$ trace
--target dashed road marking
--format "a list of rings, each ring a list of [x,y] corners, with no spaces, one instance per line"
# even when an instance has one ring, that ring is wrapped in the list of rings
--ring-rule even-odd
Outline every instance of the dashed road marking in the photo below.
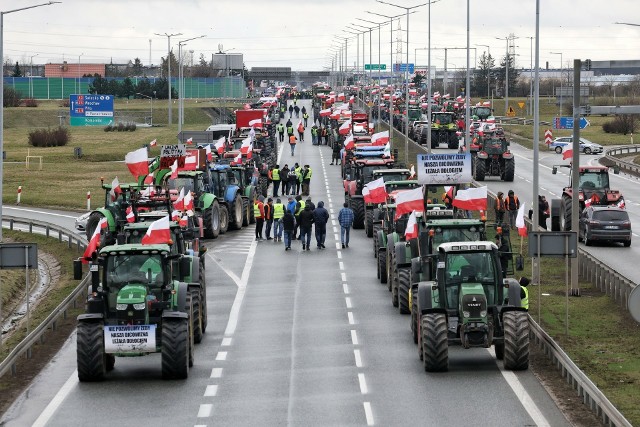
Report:
[[[227,352],[225,351],[221,351],[216,355],[216,359],[214,359],[218,361],[222,361],[226,360],[227,356]]]
[[[358,342],[359,344],[357,333],[358,332],[354,329],[350,331],[351,335],[352,344],[355,345],[359,345]]]
[[[342,254],[341,251],[337,251],[337,255],[338,259],[341,259],[342,258]]]
[[[359,349],[353,349],[354,353],[355,363],[357,368],[361,368],[362,366],[362,360],[361,356],[360,351]]]
[[[354,317],[352,312],[348,312],[347,315],[348,313],[348,320],[350,325],[351,325],[355,324]]]
[[[364,373],[359,373],[358,376],[359,383],[361,392],[361,394],[368,394],[368,390],[366,381]]]
[[[351,310],[352,306],[351,298],[347,297],[345,299],[346,306],[349,310],[350,308]]]
[[[346,282],[347,280],[346,275],[347,274],[343,272],[342,274],[341,272],[341,278],[343,282]]]
[[[221,346],[230,346],[232,341],[232,338],[230,337],[226,337],[222,339]]]
[[[344,270],[345,268],[344,269],[344,264],[341,260],[339,263],[339,268],[340,270]]]
[[[223,368],[213,368],[210,375],[210,378],[221,378],[222,376]]]
[[[204,395],[206,397],[213,397],[217,395],[218,387],[218,385],[208,385],[206,388]]]
[[[213,409],[213,405],[211,404],[201,404],[198,411],[197,417],[200,418],[210,417]]]
[[[374,424],[374,420],[372,411],[371,404],[370,402],[363,402],[363,404],[365,412],[365,416],[367,421],[367,425],[369,426],[373,426]]]
[[[345,294],[349,294],[349,288],[347,283],[343,283],[343,291]]]

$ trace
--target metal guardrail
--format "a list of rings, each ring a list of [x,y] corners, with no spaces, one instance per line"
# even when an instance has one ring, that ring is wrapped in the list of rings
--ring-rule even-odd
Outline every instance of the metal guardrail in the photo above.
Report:
[[[0,378],[10,371],[14,377],[17,373],[17,363],[19,358],[26,354],[27,359],[31,357],[31,352],[33,345],[39,341],[44,343],[44,334],[48,329],[55,330],[57,321],[60,316],[66,319],[68,308],[76,308],[77,299],[81,294],[87,290],[90,279],[88,274],[78,285],[31,333],[20,342],[0,364]],[[34,228],[43,229],[46,236],[50,237],[51,232],[57,232],[59,241],[66,237],[69,243],[69,248],[72,248],[74,240],[79,250],[86,248],[86,240],[81,235],[69,231],[62,227],[42,221],[17,218],[4,215],[3,222],[9,222],[9,229],[13,230],[16,224],[20,224],[28,226],[29,233],[33,233]]]
[[[616,156],[628,155],[636,153],[640,153],[640,145],[628,145],[606,150],[605,156],[607,160],[615,164],[623,171],[631,174],[636,176],[640,176],[640,165],[617,158]]]
[[[600,418],[604,425],[614,427],[631,427],[632,425],[615,407],[598,388],[573,362],[570,358],[554,340],[529,316],[530,330],[530,336],[532,336],[534,344],[538,346],[553,363],[573,389],[577,391],[579,397],[586,406]]]

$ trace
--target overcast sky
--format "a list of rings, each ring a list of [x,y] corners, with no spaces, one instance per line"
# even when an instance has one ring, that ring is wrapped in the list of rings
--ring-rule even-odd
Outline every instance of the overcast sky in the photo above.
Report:
[[[189,41],[184,49],[194,51],[195,63],[203,54],[209,62],[220,45],[233,53],[243,53],[246,66],[290,67],[294,70],[320,70],[331,64],[329,49],[334,36],[355,38],[348,42],[348,61],[350,66],[356,63],[356,36],[345,32],[345,26],[352,24],[371,25],[355,18],[378,22],[389,20],[365,12],[370,11],[390,16],[405,13],[405,10],[370,0],[305,0],[293,1],[271,0],[183,0],[179,1],[101,0],[64,0],[59,4],[4,15],[4,60],[29,64],[33,55],[33,64],[74,62],[91,63],[123,63],[138,57],[144,65],[158,64],[167,51],[167,37],[153,34],[183,33],[170,39],[176,54],[178,41],[205,34],[203,39]],[[598,60],[621,59],[640,59],[640,27],[614,25],[619,21],[640,24],[640,6],[633,0],[541,0],[540,29],[540,63],[543,68],[548,60],[550,68],[560,68],[560,56],[549,52],[561,52],[565,68],[575,58]],[[535,0],[471,0],[470,46],[477,48],[478,58],[487,48],[479,45],[489,45],[492,56],[503,58],[507,42],[498,39],[514,34],[517,67],[529,67],[531,55],[531,37],[535,36]],[[441,0],[431,6],[431,31],[432,63],[437,69],[444,66],[444,48],[466,47],[466,0]],[[410,16],[409,63],[427,64],[427,50],[414,50],[426,47],[428,36],[428,13],[426,5]],[[390,63],[390,33],[388,24],[382,27],[381,63]],[[464,51],[449,49],[448,68],[462,68],[466,62]],[[0,0],[1,11],[37,4],[43,0]],[[378,30],[376,25],[371,40],[373,47],[372,63],[378,63]],[[394,0],[396,4],[409,7],[426,1]],[[365,36],[365,62],[369,63],[369,32]],[[398,20],[394,20],[394,53],[396,44]],[[401,29],[406,31],[406,15],[400,19]],[[402,57],[405,63],[407,49],[404,45]],[[359,47],[362,64],[362,35]],[[403,30],[402,39],[406,43],[407,34]]]

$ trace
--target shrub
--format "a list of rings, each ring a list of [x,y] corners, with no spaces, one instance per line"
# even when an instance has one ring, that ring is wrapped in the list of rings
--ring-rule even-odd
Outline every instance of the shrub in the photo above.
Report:
[[[21,93],[10,87],[4,85],[3,90],[3,105],[5,108],[10,107],[16,107],[20,106],[22,97]]]
[[[36,107],[38,106],[38,102],[36,99],[32,98],[28,98],[24,100],[24,106],[27,107]]]
[[[105,132],[109,132],[114,131],[114,127],[110,124],[111,125],[107,125],[104,129]]]
[[[28,141],[29,145],[36,147],[66,146],[70,139],[69,129],[63,127],[59,127],[54,129],[41,129],[35,130],[29,133],[29,139]]]
[[[63,99],[61,104],[60,106],[62,107],[69,108],[70,104],[70,102],[68,98],[64,99]]]
[[[137,128],[135,123],[127,123],[126,128],[127,131],[132,132],[136,130]]]
[[[117,131],[120,132],[124,131],[125,130],[125,126],[124,123],[118,123],[117,127]]]
[[[616,115],[613,120],[606,122],[602,125],[602,128],[605,133],[614,133],[627,135],[627,134],[635,132],[636,125],[637,121],[636,119],[636,115]]]

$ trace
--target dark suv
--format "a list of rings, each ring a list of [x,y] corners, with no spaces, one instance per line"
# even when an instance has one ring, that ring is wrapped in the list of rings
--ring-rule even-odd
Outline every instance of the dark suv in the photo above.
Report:
[[[632,233],[630,220],[627,211],[617,206],[591,206],[584,209],[580,217],[579,226],[579,239],[583,240],[585,245],[589,246],[595,241],[621,242],[626,247],[630,247]]]

